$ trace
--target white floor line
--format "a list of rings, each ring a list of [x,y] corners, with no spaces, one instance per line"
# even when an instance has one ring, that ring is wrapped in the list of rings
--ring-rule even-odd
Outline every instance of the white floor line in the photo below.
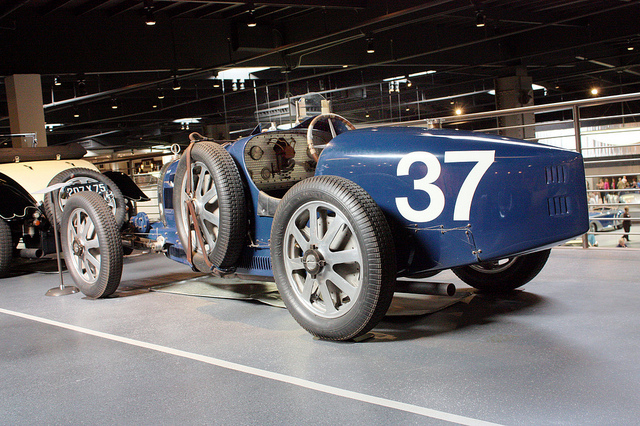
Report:
[[[467,417],[396,401],[334,387],[295,377],[256,368],[207,356],[128,338],[72,325],[31,315],[0,308],[1,313],[89,335],[134,346],[205,363],[227,369],[273,380],[316,391],[376,405],[462,425],[497,425],[497,424]]]

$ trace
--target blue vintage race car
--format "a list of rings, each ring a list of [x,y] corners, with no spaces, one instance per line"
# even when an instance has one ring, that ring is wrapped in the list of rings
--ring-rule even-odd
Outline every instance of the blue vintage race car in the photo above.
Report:
[[[207,141],[197,142],[182,158],[166,167],[161,180],[162,222],[152,225],[150,238],[161,241],[168,257],[201,270],[254,276],[273,277],[289,311],[302,326],[317,337],[341,340],[350,339],[369,331],[384,316],[390,304],[398,277],[425,277],[450,268],[465,282],[484,291],[509,291],[533,279],[544,266],[552,246],[586,232],[589,224],[583,163],[580,154],[533,143],[496,136],[458,131],[391,127],[351,130],[351,124],[339,116],[328,114],[315,117],[290,130],[259,132],[225,145]]]
[[[289,311],[307,331],[324,339],[347,340],[366,333],[382,319],[390,304],[398,277],[425,277],[450,268],[465,282],[483,291],[508,291],[527,283],[539,273],[548,258],[550,247],[586,232],[589,226],[583,159],[578,153],[499,136],[447,130],[389,127],[354,130],[349,122],[333,114],[323,114],[289,130],[260,131],[231,143],[221,144],[210,141],[195,142],[181,158],[164,169],[159,187],[162,221],[149,226],[149,238],[171,258],[201,271],[273,278]]]

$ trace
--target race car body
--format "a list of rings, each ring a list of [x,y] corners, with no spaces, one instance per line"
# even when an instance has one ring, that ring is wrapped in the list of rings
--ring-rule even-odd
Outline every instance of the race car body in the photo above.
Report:
[[[206,141],[194,143],[183,157],[166,168],[158,189],[163,221],[152,225],[149,238],[161,241],[167,256],[199,270],[274,278],[290,312],[305,329],[322,338],[344,340],[363,334],[382,318],[390,302],[398,277],[428,276],[449,268],[468,284],[485,291],[509,291],[533,279],[545,264],[551,247],[588,231],[588,216],[583,161],[580,154],[535,143],[478,133],[408,127],[383,127],[346,131],[351,124],[331,113],[314,129],[317,118],[294,129],[262,132],[222,145]]]

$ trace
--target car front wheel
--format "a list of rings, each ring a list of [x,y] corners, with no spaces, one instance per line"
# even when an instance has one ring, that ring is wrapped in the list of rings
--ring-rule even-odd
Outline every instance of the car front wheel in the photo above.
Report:
[[[396,270],[394,246],[389,227],[381,210],[365,190],[347,179],[333,176],[319,176],[302,181],[289,190],[279,205],[274,218],[271,235],[271,251],[274,276],[280,293],[290,313],[302,327],[315,336],[331,340],[348,340],[366,333],[384,317],[393,296]]]
[[[65,262],[70,274],[82,292],[87,296],[93,298],[100,298],[109,296],[116,290],[120,282],[123,266],[123,257],[122,244],[114,216],[102,197],[98,194],[93,192],[82,192],[70,196],[65,205],[62,217],[61,235]]]

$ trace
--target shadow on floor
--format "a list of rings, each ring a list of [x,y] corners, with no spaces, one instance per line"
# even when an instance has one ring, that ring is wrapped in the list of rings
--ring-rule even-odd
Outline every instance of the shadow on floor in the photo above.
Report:
[[[472,295],[440,311],[430,315],[414,316],[386,316],[380,324],[371,332],[372,336],[371,342],[386,340],[410,340],[447,333],[478,325],[489,324],[500,319],[497,317],[521,312],[544,303],[544,299],[540,296],[520,290],[501,295],[479,293],[471,290]]]

